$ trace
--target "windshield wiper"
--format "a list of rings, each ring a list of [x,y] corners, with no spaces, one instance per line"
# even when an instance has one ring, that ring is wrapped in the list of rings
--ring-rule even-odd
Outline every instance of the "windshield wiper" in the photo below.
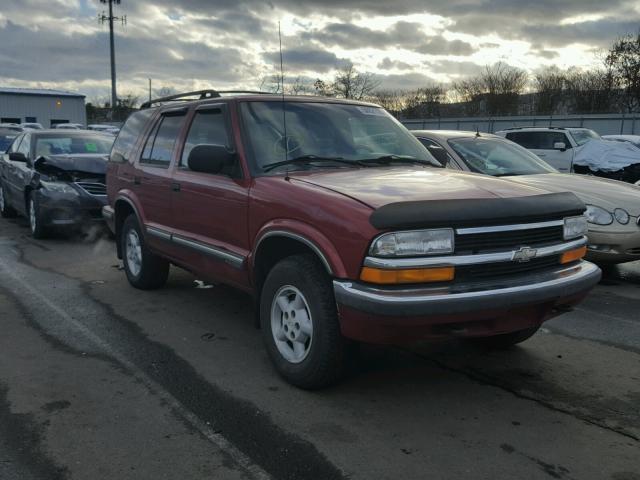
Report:
[[[391,154],[389,155],[385,155],[373,158],[363,159],[359,159],[357,163],[366,164],[377,163],[381,164],[386,165],[393,163],[415,163],[437,167],[441,167],[441,165],[425,159],[419,159],[414,157],[408,156],[403,156]]]
[[[299,163],[326,162],[331,162],[344,164],[348,164],[352,166],[356,164],[356,162],[347,160],[341,157],[324,157],[313,155],[302,155],[294,158],[267,164],[262,167],[262,170],[266,172],[271,170],[280,166]]]

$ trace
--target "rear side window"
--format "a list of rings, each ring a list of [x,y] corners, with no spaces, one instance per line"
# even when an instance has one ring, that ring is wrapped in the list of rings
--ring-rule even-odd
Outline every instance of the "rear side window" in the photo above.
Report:
[[[140,161],[141,163],[164,167],[168,167],[170,163],[177,140],[178,135],[181,129],[185,118],[185,114],[179,115],[163,116],[157,127],[148,138],[142,157]]]
[[[120,131],[113,145],[110,157],[110,161],[118,163],[122,163],[130,161],[130,156],[138,138],[152,114],[153,110],[143,110],[134,113],[129,117]]]
[[[204,144],[211,145],[219,145],[229,147],[229,138],[225,118],[221,109],[218,108],[209,110],[197,111],[188,133],[182,155],[180,165],[182,167],[188,168],[188,158],[191,151],[195,146]]]
[[[528,149],[535,149],[552,150],[555,142],[564,142],[567,146],[571,146],[563,132],[543,132],[510,132],[506,134],[506,138]]]

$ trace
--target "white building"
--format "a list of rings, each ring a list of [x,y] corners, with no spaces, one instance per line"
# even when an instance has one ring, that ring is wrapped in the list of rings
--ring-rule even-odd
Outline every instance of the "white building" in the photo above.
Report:
[[[78,123],[86,126],[85,96],[77,93],[56,90],[0,87],[0,123],[13,123],[36,122],[42,124],[45,128],[49,128],[58,123]]]

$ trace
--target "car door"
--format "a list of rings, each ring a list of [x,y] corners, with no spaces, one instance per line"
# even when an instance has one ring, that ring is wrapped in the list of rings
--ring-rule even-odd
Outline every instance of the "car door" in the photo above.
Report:
[[[517,132],[510,132],[506,134],[506,138],[517,143],[526,148],[556,169],[564,173],[568,173],[572,170],[573,152],[572,145],[565,132],[559,130],[557,131],[539,131]],[[555,148],[556,144],[564,143],[564,148]]]
[[[183,246],[183,257],[188,264],[212,279],[218,278],[241,287],[247,287],[248,281],[245,260],[249,253],[247,216],[248,212],[248,185],[244,178],[238,157],[217,174],[196,172],[189,169],[188,160],[190,151],[197,145],[220,145],[234,151],[229,118],[226,104],[202,104],[193,112],[180,157],[174,170],[173,181],[172,202],[174,226],[174,242]]]
[[[163,112],[156,121],[155,125],[148,134],[141,154],[133,170],[133,183],[131,187],[142,210],[141,215],[145,228],[152,235],[147,235],[146,239],[150,246],[159,248],[168,256],[172,256],[175,250],[162,238],[171,233],[172,214],[171,177],[170,165],[175,155],[179,136],[184,124],[187,110],[183,108]]]
[[[19,212],[25,215],[26,211],[26,203],[24,195],[25,188],[31,177],[31,165],[32,159],[31,150],[31,144],[32,134],[26,133],[20,140],[16,139],[16,147],[13,153],[22,153],[27,161],[20,161],[10,160],[7,154],[7,169],[5,181],[6,182],[9,204]]]

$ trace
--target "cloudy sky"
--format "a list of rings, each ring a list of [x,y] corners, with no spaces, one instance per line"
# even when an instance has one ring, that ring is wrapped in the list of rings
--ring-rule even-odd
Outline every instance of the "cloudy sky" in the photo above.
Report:
[[[286,75],[307,78],[331,78],[333,71],[349,61],[360,70],[374,72],[386,88],[414,88],[432,82],[446,83],[479,70],[482,66],[500,61],[532,71],[547,65],[589,67],[599,63],[598,57],[619,35],[638,31],[640,24],[640,2],[636,0],[454,0],[438,1],[416,0],[281,0],[265,1],[238,0],[122,0],[115,13],[127,16],[127,25],[117,25],[116,49],[119,93],[146,95],[148,78],[152,78],[154,88],[171,87],[178,89],[259,87],[262,79],[276,72],[278,61],[278,20],[281,24]],[[87,94],[90,99],[109,95],[108,28],[96,20],[105,7],[99,0],[0,0],[0,85],[72,89]]]

